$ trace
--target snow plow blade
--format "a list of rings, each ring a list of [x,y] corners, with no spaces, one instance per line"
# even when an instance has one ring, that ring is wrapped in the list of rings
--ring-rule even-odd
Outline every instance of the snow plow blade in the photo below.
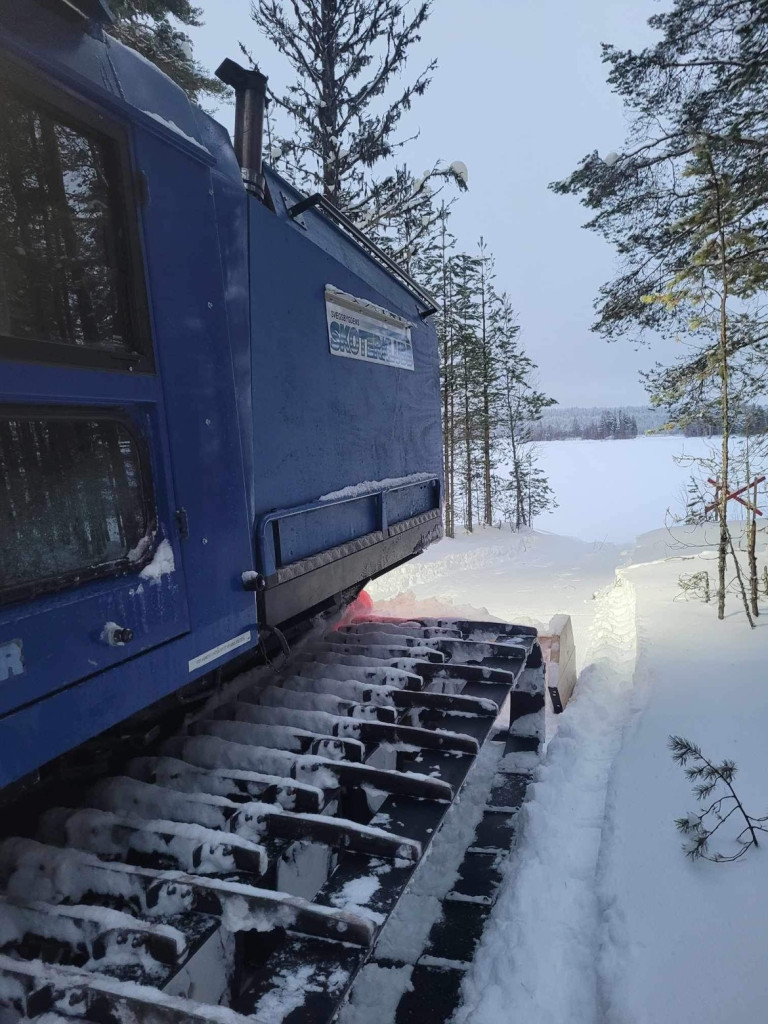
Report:
[[[330,1024],[366,963],[375,961],[378,939],[433,841],[440,841],[446,815],[478,812],[474,795],[466,808],[454,804],[480,755],[500,764],[505,751],[535,752],[542,733],[545,679],[536,633],[513,625],[462,620],[366,620],[331,632],[290,655],[278,671],[269,666],[229,683],[225,698],[203,709],[176,735],[166,735],[120,765],[114,777],[94,778],[77,807],[49,809],[39,820],[37,838],[0,841],[0,999],[22,1017],[47,1012],[107,1023],[124,1018],[151,1022],[269,1020],[288,998],[297,1021]],[[494,879],[495,865],[514,833],[513,816],[525,790],[516,769],[500,769],[489,778],[489,804],[473,834],[452,845],[466,861],[419,969],[422,974],[440,959],[440,928],[465,936],[473,931],[460,915],[480,915],[488,884],[478,881],[479,866]]]

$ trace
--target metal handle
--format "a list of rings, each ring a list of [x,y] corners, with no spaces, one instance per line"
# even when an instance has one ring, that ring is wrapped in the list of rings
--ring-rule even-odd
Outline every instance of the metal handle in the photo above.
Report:
[[[104,627],[101,634],[101,639],[111,646],[123,646],[133,640],[134,634],[131,628],[121,626],[113,622],[107,622]]]

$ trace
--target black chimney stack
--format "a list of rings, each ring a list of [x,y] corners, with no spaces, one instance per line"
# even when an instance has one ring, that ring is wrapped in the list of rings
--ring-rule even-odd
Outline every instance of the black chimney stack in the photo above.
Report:
[[[260,199],[264,199],[264,182],[262,173],[263,129],[266,100],[267,77],[257,70],[248,70],[230,59],[225,59],[216,71],[217,77],[235,90],[236,98],[234,149],[239,163],[246,188]]]

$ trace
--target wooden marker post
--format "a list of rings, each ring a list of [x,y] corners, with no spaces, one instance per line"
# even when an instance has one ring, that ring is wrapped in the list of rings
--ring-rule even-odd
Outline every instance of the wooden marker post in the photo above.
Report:
[[[750,583],[750,603],[752,613],[755,617],[759,616],[758,594],[758,575],[756,553],[756,518],[763,515],[762,510],[757,505],[758,491],[758,485],[765,481],[766,477],[762,475],[727,495],[726,501],[735,500],[747,509],[747,547]],[[715,487],[715,500],[705,507],[705,513],[715,510],[719,504],[722,484],[718,481],[709,478],[708,482]],[[747,499],[741,496],[747,493]],[[751,490],[753,495],[748,495]]]

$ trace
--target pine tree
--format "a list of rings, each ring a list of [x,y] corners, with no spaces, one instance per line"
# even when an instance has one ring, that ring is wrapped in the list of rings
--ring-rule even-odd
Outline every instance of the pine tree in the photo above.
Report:
[[[526,353],[521,343],[520,332],[510,301],[506,295],[500,295],[497,319],[497,353],[501,369],[500,408],[504,443],[509,455],[509,478],[503,483],[502,511],[516,531],[531,525],[534,516],[556,506],[553,493],[536,460],[536,449],[532,441],[532,425],[540,419],[544,409],[557,403],[535,388],[536,366]]]
[[[456,427],[455,404],[457,383],[455,341],[454,278],[455,268],[453,258],[457,241],[448,228],[449,206],[443,201],[438,209],[438,216],[431,224],[428,244],[416,259],[412,269],[416,277],[436,297],[438,309],[433,321],[437,334],[440,357],[440,375],[444,457],[444,512],[445,532],[448,537],[455,537],[455,457]]]
[[[449,180],[466,189],[467,169],[460,161],[443,168],[436,166],[417,179],[401,167],[376,178],[372,169],[393,159],[408,139],[395,138],[403,116],[428,87],[437,62],[433,60],[408,85],[400,86],[410,50],[420,40],[433,0],[420,0],[414,8],[402,0],[253,0],[252,15],[257,27],[288,61],[296,77],[284,93],[271,97],[288,122],[285,129],[273,135],[273,160],[302,190],[321,193],[368,231],[382,226],[384,233],[405,206],[415,209],[432,191],[431,183]]]
[[[189,36],[178,25],[195,28],[202,24],[200,18],[202,10],[186,0],[110,0],[110,7],[115,17],[115,24],[108,30],[123,42],[139,52],[180,85],[194,101],[207,96],[219,97],[227,94],[227,87],[206,72],[200,64],[194,60]]]
[[[702,858],[718,862],[736,861],[752,847],[757,848],[762,841],[763,834],[768,833],[768,816],[756,817],[748,813],[734,786],[737,767],[733,761],[726,759],[719,763],[705,756],[698,745],[681,736],[670,736],[668,743],[674,762],[684,768],[686,778],[694,784],[693,791],[700,805],[699,809],[675,820],[676,828],[687,838],[682,849],[693,861]],[[710,844],[714,836],[732,817],[735,827],[730,840],[735,846],[729,853],[711,852]],[[725,838],[722,832],[719,838]]]
[[[763,157],[767,139],[768,60],[765,56],[766,7],[757,0],[677,0],[672,12],[651,18],[651,24],[662,32],[661,42],[639,53],[604,48],[610,81],[632,115],[627,151],[600,159],[596,152],[587,157],[570,178],[553,186],[557,192],[578,194],[595,215],[588,225],[614,243],[624,263],[620,275],[602,289],[597,329],[610,338],[650,329],[688,342],[690,353],[670,367],[659,367],[645,378],[654,403],[670,410],[673,423],[683,425],[718,413],[722,436],[720,476],[719,617],[724,617],[726,554],[733,546],[728,532],[729,436],[733,426],[731,404],[734,393],[754,394],[765,368],[768,322],[757,296],[768,280],[768,178]]]
[[[406,270],[411,273],[434,293],[435,284],[439,288],[439,282],[432,281],[430,253],[439,242],[442,225],[449,213],[454,200],[447,202],[442,194],[444,182],[433,188],[434,178],[428,171],[419,179],[405,166],[395,168],[391,188],[386,190],[388,206],[382,209],[377,196],[370,210],[357,216],[357,223]]]
[[[492,258],[482,237],[479,243],[478,267],[479,273],[479,294],[480,319],[478,341],[478,380],[481,406],[479,415],[482,434],[483,522],[487,525],[493,524],[493,477],[494,460],[492,440],[495,424],[495,414],[498,403],[498,389],[500,378],[500,368],[493,349],[496,320],[495,312],[499,303],[493,292],[494,267]]]
[[[478,370],[480,363],[480,350],[479,337],[483,313],[478,301],[480,270],[479,258],[465,254],[458,254],[452,258],[454,287],[453,302],[454,369],[456,380],[458,414],[457,433],[461,451],[464,505],[464,527],[469,532],[473,531],[477,504],[474,497],[478,467],[477,448],[478,406]]]
[[[494,259],[482,238],[476,255],[456,251],[455,240],[448,228],[449,206],[443,202],[428,236],[429,246],[412,262],[411,270],[437,297],[439,309],[435,319],[439,345],[444,440],[445,526],[447,536],[454,536],[457,512],[463,515],[464,528],[470,533],[478,521],[492,526],[496,512],[508,515],[510,482],[496,471],[505,459],[512,458],[515,500],[522,526],[528,524],[534,516],[552,505],[553,497],[536,460],[536,448],[531,444],[533,424],[539,420],[542,408],[555,403],[532,386],[536,367],[519,345],[519,329],[509,299],[494,288]]]
[[[537,462],[537,453],[534,445],[530,445],[527,454],[528,466],[527,481],[528,485],[527,504],[527,521],[529,525],[533,524],[535,518],[558,507],[558,503],[553,489],[541,466]]]

